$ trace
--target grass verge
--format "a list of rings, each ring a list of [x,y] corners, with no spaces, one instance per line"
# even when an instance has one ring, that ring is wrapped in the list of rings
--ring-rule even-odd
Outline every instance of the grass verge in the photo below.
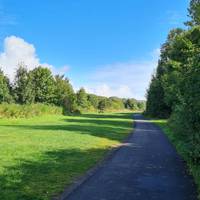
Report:
[[[31,118],[29,119],[0,119],[0,199],[3,200],[45,200],[61,193],[66,186],[71,184],[75,178],[81,175],[96,164],[99,160],[103,158],[106,152],[113,147],[117,145],[129,134],[132,129],[132,113],[117,113],[107,114],[84,114],[80,116],[69,116],[55,115]]]
[[[150,121],[156,124],[160,127],[161,127],[164,132],[168,137],[169,139],[173,144],[176,147],[177,151],[183,158],[186,162],[188,166],[188,168],[190,172],[193,176],[197,186],[198,192],[198,199],[200,199],[200,166],[195,165],[189,160],[192,160],[188,157],[187,148],[184,142],[184,140],[181,140],[179,136],[179,139],[172,131],[168,125],[168,121],[167,120],[155,119]]]

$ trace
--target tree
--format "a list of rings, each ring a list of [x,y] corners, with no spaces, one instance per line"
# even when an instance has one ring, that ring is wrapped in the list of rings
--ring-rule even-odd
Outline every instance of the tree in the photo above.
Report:
[[[147,95],[147,103],[146,112],[156,117],[163,117],[163,114],[167,113],[170,118],[169,123],[177,139],[181,140],[181,144],[186,148],[185,153],[190,161],[198,165],[200,164],[200,111],[200,63],[200,27],[196,26],[184,31],[171,31],[166,42],[162,47],[161,56],[156,73],[152,79]],[[191,5],[195,6],[199,6],[199,1],[191,1]],[[196,15],[194,18],[196,25],[198,19]]]
[[[144,101],[137,101],[137,107],[140,111],[144,111],[145,110],[146,102]]]
[[[127,109],[136,110],[138,109],[137,102],[135,99],[127,99],[125,105]]]
[[[97,96],[93,94],[88,94],[88,100],[89,104],[93,106],[93,108],[98,109],[99,100],[98,96]]]
[[[31,77],[34,88],[35,100],[35,102],[44,103],[53,103],[55,99],[55,81],[51,71],[50,70],[50,69],[39,66],[31,71]]]
[[[164,100],[164,91],[162,86],[161,83],[160,79],[159,79],[154,76],[153,75],[150,86],[147,92],[147,97],[146,112],[147,114],[152,116],[155,117],[167,117],[170,115],[171,111],[171,110],[166,104]]]
[[[77,105],[76,96],[75,94],[72,94],[70,95],[64,99],[63,107],[64,109],[64,114],[69,114],[74,113],[79,114],[82,112],[78,109]]]
[[[190,21],[186,22],[186,26],[187,25],[191,26],[200,25],[200,0],[191,0],[190,3],[189,10],[188,8],[189,15],[188,15],[191,19]]]
[[[165,43],[162,45],[161,50],[160,60],[159,60],[155,75],[153,77],[149,88],[147,92],[147,96],[146,113],[155,117],[169,117],[175,105],[175,102],[179,102],[179,94],[180,92],[178,87],[177,89],[177,85],[179,81],[178,74],[179,69],[180,71],[180,63],[186,61],[186,54],[190,47],[186,38],[182,40],[182,36],[186,33],[181,29],[178,28],[171,30]]]
[[[22,65],[21,64],[17,70],[15,78],[14,87],[14,91],[16,102],[22,104],[29,104],[34,102],[34,97],[35,99],[33,84],[31,78],[30,73],[28,72],[26,67]]]
[[[77,93],[77,106],[81,108],[79,109],[87,109],[89,105],[88,103],[87,94],[84,88],[81,88]]]
[[[98,109],[100,113],[102,113],[106,110],[107,104],[107,99],[104,99],[99,101]]]
[[[72,86],[67,78],[64,77],[64,75],[60,76],[61,75],[56,75],[55,78],[55,99],[54,103],[59,106],[63,106],[64,101],[66,104],[67,99],[70,99],[71,97],[74,93]],[[69,100],[68,102],[70,102]]]
[[[121,110],[125,108],[124,104],[122,99],[117,97],[111,97],[109,98],[110,102],[110,105],[111,109],[116,110]]]
[[[12,98],[10,94],[10,85],[9,80],[4,74],[2,70],[0,68],[0,103],[6,102],[8,103],[12,101]]]

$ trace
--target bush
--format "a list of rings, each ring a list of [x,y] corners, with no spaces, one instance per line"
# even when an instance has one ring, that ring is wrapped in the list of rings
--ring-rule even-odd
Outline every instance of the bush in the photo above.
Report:
[[[60,107],[50,105],[40,104],[21,105],[19,104],[12,104],[2,103],[4,104],[0,104],[0,118],[26,118],[43,115],[50,114],[62,114],[62,108]]]

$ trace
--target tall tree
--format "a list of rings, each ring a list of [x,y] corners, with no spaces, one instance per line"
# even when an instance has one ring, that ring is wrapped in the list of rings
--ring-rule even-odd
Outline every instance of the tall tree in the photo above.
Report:
[[[39,66],[31,71],[31,76],[32,82],[34,86],[35,102],[44,103],[53,103],[55,99],[55,82],[54,78],[50,69]]]
[[[95,109],[98,109],[99,100],[98,96],[97,96],[93,94],[88,94],[88,100],[89,104],[93,106]]]
[[[107,98],[103,98],[103,99],[99,101],[98,109],[100,113],[101,111],[101,113],[105,112],[105,111],[109,106],[110,108],[110,103],[108,99]]]
[[[88,101],[87,94],[84,88],[81,88],[77,93],[77,106],[83,109],[89,108],[87,107],[89,106]]]
[[[65,100],[65,102],[66,102],[68,98],[74,94],[74,92],[72,86],[67,78],[64,77],[64,75],[56,75],[55,78],[55,104],[59,106],[62,106]]]
[[[8,102],[8,103],[12,101],[12,98],[10,94],[10,85],[9,80],[4,74],[2,70],[0,68],[0,103],[7,102]]]
[[[21,65],[20,65],[16,72],[16,74],[14,84],[14,91],[16,102],[22,104],[29,104],[34,102],[35,95],[34,94],[33,85],[30,74],[25,66]]]
[[[125,106],[127,109],[136,110],[138,109],[137,102],[135,99],[127,99],[125,103]]]
[[[190,26],[200,25],[200,0],[191,0],[190,3],[189,10],[188,8],[189,16],[191,19],[191,20],[185,23]]]
[[[168,117],[171,112],[170,108],[168,107],[164,101],[164,91],[162,86],[161,83],[160,79],[156,78],[158,77],[153,76],[150,86],[147,92],[147,100],[146,109],[146,113],[154,117]]]

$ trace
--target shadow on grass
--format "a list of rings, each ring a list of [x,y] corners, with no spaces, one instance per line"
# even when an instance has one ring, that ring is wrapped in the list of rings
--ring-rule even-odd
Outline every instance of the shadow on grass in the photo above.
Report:
[[[133,118],[133,113],[129,112],[131,113],[117,113],[117,116],[115,112],[115,114],[84,114],[80,115],[80,117],[93,118],[104,118],[119,119],[129,119]]]
[[[68,185],[77,177],[93,166],[94,166],[96,162],[102,158],[108,149],[90,149],[86,150],[74,149],[61,149],[56,151],[50,151],[46,152],[41,155],[35,155],[35,159],[25,159],[15,160],[15,164],[9,166],[5,166],[3,173],[0,177],[0,200],[42,200],[49,199],[56,194],[60,193]],[[113,140],[122,140],[124,137],[124,133],[127,133],[130,128],[130,122],[122,121],[118,119],[132,119],[132,113],[122,113],[118,116],[109,114],[110,115],[86,114],[82,116],[70,118],[66,120],[66,124],[51,125],[22,125],[18,124],[12,125],[0,125],[6,127],[31,130],[41,130],[45,135],[45,131],[58,131],[60,130],[68,132],[72,132],[75,134],[87,134],[99,137],[107,138]],[[112,118],[104,121],[103,118]],[[95,119],[97,118],[102,118],[102,120]]]
[[[119,127],[119,128],[128,127],[130,126],[130,121],[126,120],[128,121],[111,120],[101,120],[93,118],[94,119],[90,118],[92,119],[81,118],[77,119],[75,118],[73,119],[64,119],[64,121],[69,122],[75,123],[88,124],[88,123],[93,124],[103,125],[104,127],[104,125],[107,126],[115,126],[116,128]]]
[[[70,132],[73,132],[73,134],[84,134],[91,135],[97,137],[106,138],[111,140],[120,141],[124,138],[124,133],[128,133],[126,132],[130,129],[130,125],[128,126],[121,127],[111,126],[103,126],[101,127],[97,125],[93,125],[89,124],[90,125],[4,125],[4,127],[9,127],[30,130],[35,130],[44,131],[42,134],[45,134],[45,131],[62,131],[66,131],[66,134]]]
[[[82,151],[77,149],[71,149],[67,150],[51,151],[45,153],[41,156],[39,160],[35,161],[25,160],[19,160],[18,165],[6,167],[4,175],[0,175],[0,200],[42,200],[49,199],[53,196],[57,195],[68,185],[73,181],[74,177],[80,176],[82,174],[97,162],[105,153],[105,149],[90,149],[86,151]]]
[[[121,116],[119,117],[115,115],[112,117],[113,120],[103,120],[107,117],[108,119],[112,115],[103,115],[87,114],[82,117],[75,117],[63,120],[67,123],[66,124],[50,125],[0,125],[0,126],[14,128],[32,130],[37,130],[44,131],[43,134],[45,134],[45,131],[64,131],[69,132],[73,132],[73,134],[86,134],[98,137],[108,138],[106,139],[121,141],[124,137],[124,133],[128,133],[128,129],[129,131],[131,127],[131,122],[129,121],[121,121],[118,119],[124,119],[124,115],[128,118],[126,119],[131,119],[132,115],[131,113],[124,113],[119,115]],[[101,120],[95,118],[102,118],[102,120]],[[115,116],[116,120],[114,117]]]

